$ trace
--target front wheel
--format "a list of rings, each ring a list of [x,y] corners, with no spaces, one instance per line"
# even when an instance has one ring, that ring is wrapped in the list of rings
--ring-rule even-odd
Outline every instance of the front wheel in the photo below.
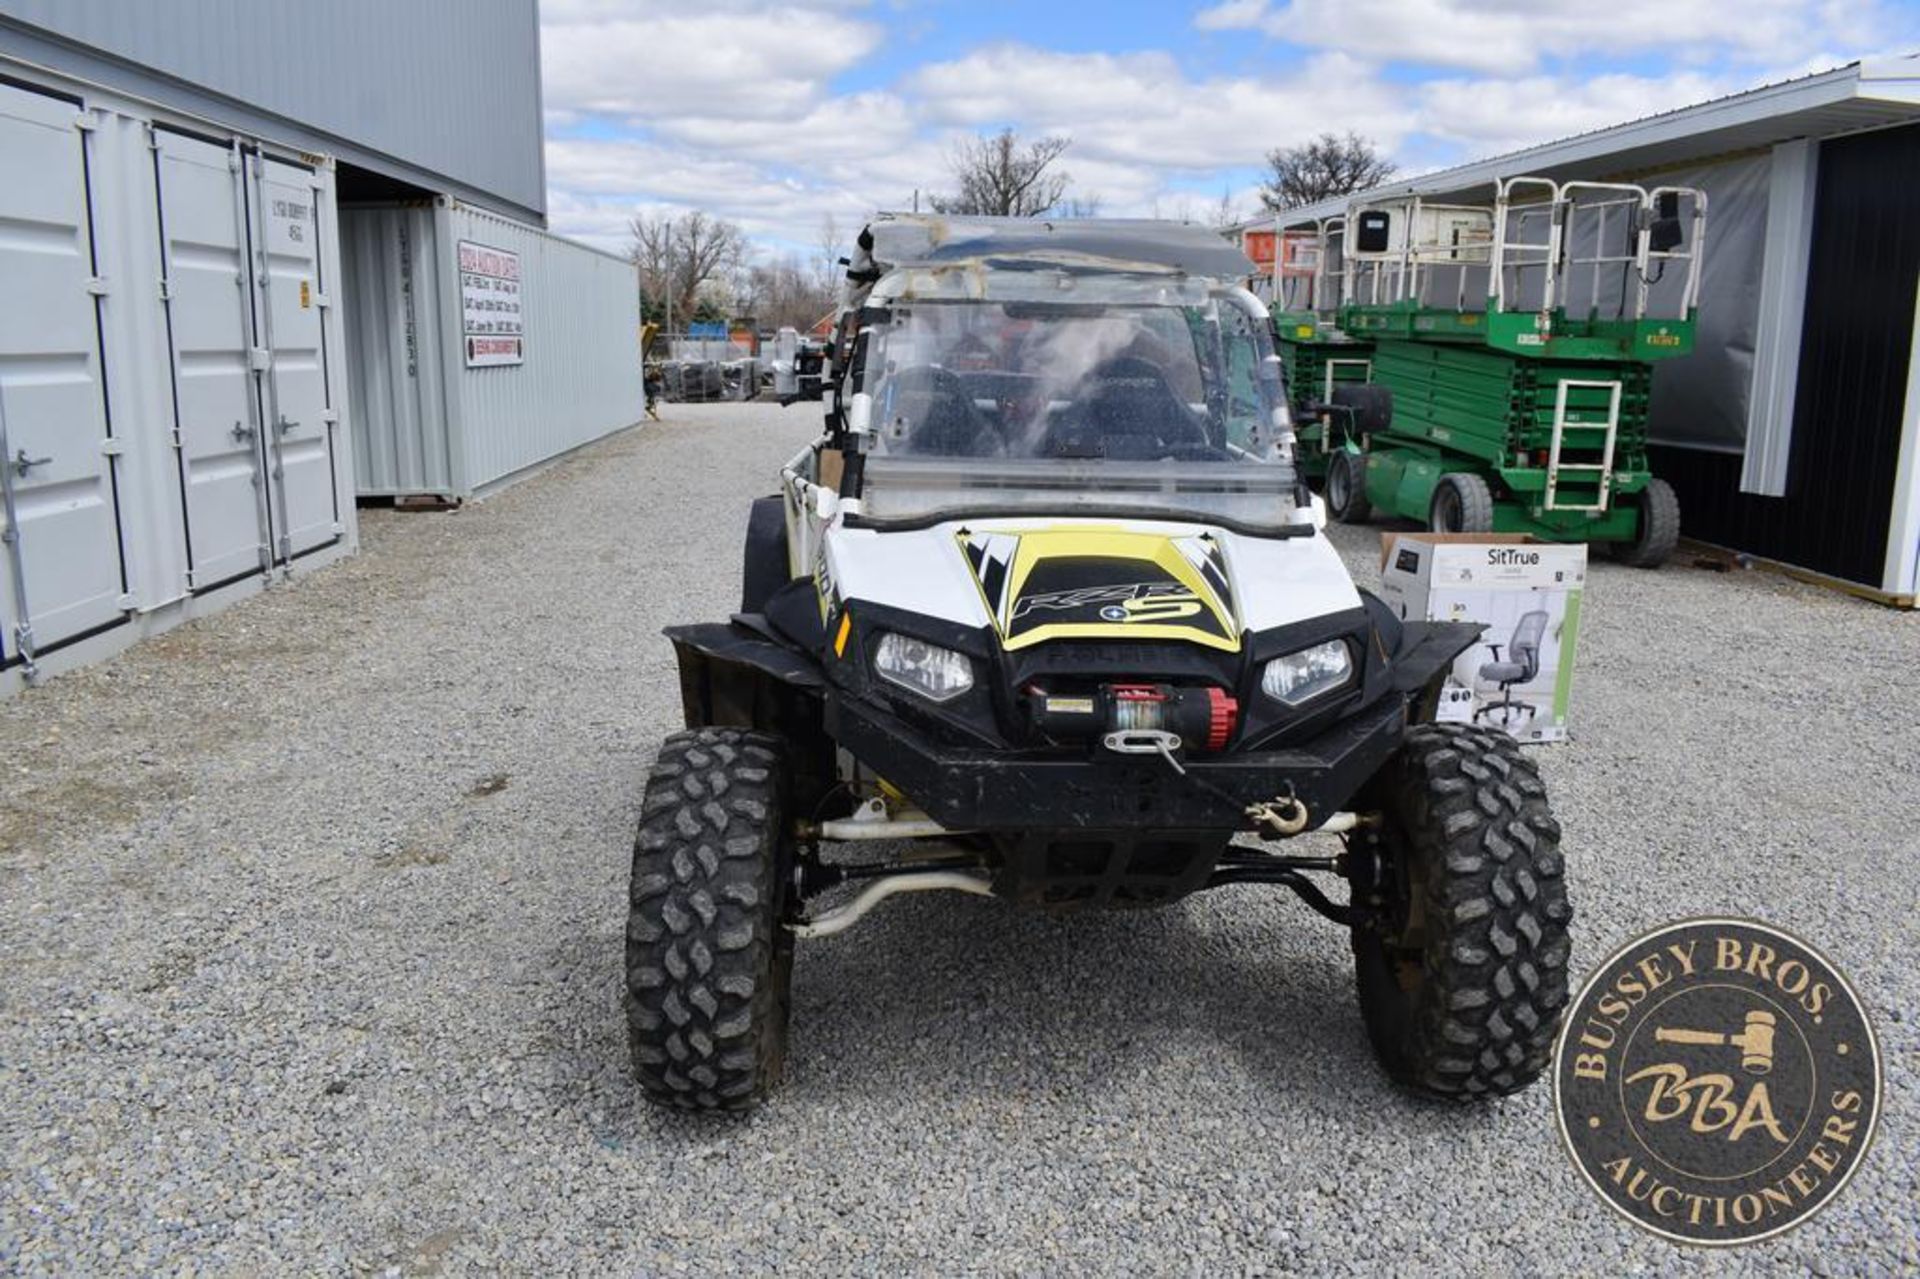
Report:
[[[1426,724],[1410,729],[1401,750],[1370,788],[1369,807],[1379,809],[1382,823],[1352,840],[1356,901],[1371,899],[1376,913],[1355,926],[1352,937],[1362,1014],[1376,1055],[1390,1078],[1417,1091],[1448,1098],[1470,1099],[1514,1093],[1531,1084],[1548,1065],[1558,1021],[1568,999],[1569,907],[1557,826],[1535,766],[1506,733],[1461,725]]]
[[[1628,500],[1638,515],[1635,537],[1630,542],[1610,543],[1610,552],[1617,561],[1633,567],[1658,568],[1669,558],[1677,546],[1680,533],[1680,510],[1677,496],[1667,481],[1652,477],[1641,492]]]
[[[1485,479],[1475,473],[1447,473],[1441,476],[1431,499],[1429,515],[1429,527],[1431,531],[1445,534],[1490,532],[1493,528],[1494,500],[1491,488]]]
[[[1342,523],[1365,523],[1372,513],[1365,486],[1365,458],[1343,450],[1332,453],[1325,485],[1328,508],[1335,519]]]
[[[626,941],[626,1007],[633,1067],[642,1090],[656,1103],[694,1110],[741,1110],[756,1105],[779,1078],[786,1046],[793,935],[783,918],[789,857],[787,782],[782,738],[733,728],[705,728],[672,734],[663,744],[647,784],[633,860]]]

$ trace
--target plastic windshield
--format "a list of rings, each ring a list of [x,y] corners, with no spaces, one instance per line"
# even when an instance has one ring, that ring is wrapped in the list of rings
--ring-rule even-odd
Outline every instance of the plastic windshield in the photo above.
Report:
[[[1020,298],[897,296],[878,303],[884,317],[870,331],[861,385],[872,442],[863,489],[868,515],[879,519],[923,517],[949,511],[1103,508],[1276,526],[1297,522],[1290,427],[1263,313],[1226,293],[1180,278],[1103,277],[1022,272]]]

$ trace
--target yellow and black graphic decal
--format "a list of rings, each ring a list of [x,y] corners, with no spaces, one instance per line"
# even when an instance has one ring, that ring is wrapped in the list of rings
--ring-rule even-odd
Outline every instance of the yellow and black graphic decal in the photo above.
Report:
[[[1080,526],[1015,533],[960,533],[959,539],[1005,646],[1011,650],[1052,639],[1086,638],[1179,639],[1229,651],[1240,647],[1229,580],[1217,542],[1209,535],[1179,538],[1104,526]]]

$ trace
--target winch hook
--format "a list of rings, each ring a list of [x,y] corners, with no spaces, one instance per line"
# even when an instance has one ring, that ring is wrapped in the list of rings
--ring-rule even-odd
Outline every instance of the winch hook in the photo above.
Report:
[[[1292,785],[1288,784],[1285,795],[1273,800],[1256,803],[1247,807],[1245,813],[1257,826],[1266,828],[1283,837],[1289,837],[1303,832],[1309,824],[1310,816],[1307,806],[1296,798]]]

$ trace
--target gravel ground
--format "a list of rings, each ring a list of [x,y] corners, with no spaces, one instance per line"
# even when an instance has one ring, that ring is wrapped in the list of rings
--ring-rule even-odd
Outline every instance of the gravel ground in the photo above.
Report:
[[[770,1106],[744,1121],[689,1120],[645,1109],[629,1086],[617,993],[624,882],[641,781],[659,737],[677,725],[677,691],[662,624],[725,615],[747,506],[818,419],[810,409],[715,405],[608,441],[490,500],[453,514],[363,513],[363,555],[0,705],[0,1272],[708,1272],[784,1266],[848,1271],[1280,1271],[1520,1272],[1660,1270],[1899,1271],[1920,1267],[1915,901],[1920,901],[1920,619],[1755,574],[1597,568],[1588,594],[1573,742],[1541,756],[1566,830],[1580,972],[1634,932],[1690,912],[1750,913],[1807,934],[1852,973],[1882,1036],[1890,1097],[1877,1145],[1842,1199],[1797,1232],[1730,1256],[1681,1251],[1620,1223],[1577,1178],[1554,1137],[1546,1089],[1469,1111],[1407,1100],[1376,1074],[1362,1035],[1345,938],[1278,889],[1228,888],[1153,914],[1053,920],[954,895],[898,899],[842,937],[801,945],[789,1081]],[[1374,578],[1375,532],[1335,531],[1362,582]]]

